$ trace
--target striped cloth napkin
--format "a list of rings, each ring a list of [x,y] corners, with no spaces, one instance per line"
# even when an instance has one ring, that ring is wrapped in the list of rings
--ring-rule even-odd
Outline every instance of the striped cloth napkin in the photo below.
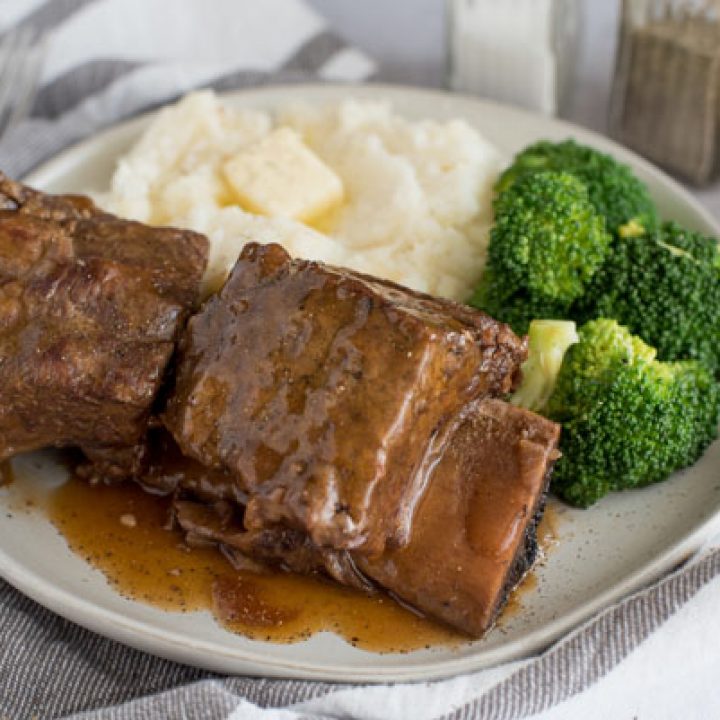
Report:
[[[651,587],[610,608],[537,657],[445,681],[414,684],[365,686],[221,676],[153,657],[95,635],[48,612],[0,581],[0,719],[81,718],[88,720],[142,720],[161,717],[194,720],[236,719],[407,718],[412,720],[541,718],[547,720],[609,718],[720,718],[720,690],[717,679],[720,668],[720,581],[712,582],[720,572],[720,548],[710,544],[682,568]],[[270,82],[316,79],[358,81],[375,73],[375,64],[328,29],[326,22],[299,0],[0,0],[0,37],[15,27],[32,28],[46,52],[42,80],[30,118],[10,131],[0,142],[0,168],[18,177],[60,149],[116,121],[200,86],[229,89]]]
[[[263,84],[314,80],[357,81],[367,79],[375,70],[375,64],[329,29],[326,22],[299,0],[75,0],[0,0],[0,34],[5,35],[14,28],[34,31],[45,48],[42,84],[34,102],[30,120],[12,129],[0,142],[0,158],[4,172],[20,177],[32,167],[69,144],[119,120],[171,100],[196,87],[211,87],[219,91]]]

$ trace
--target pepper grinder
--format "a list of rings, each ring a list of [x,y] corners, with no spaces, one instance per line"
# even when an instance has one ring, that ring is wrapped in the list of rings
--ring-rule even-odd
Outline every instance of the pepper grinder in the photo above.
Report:
[[[623,0],[619,47],[613,85],[609,123],[611,134],[621,142],[668,170],[698,185],[705,184],[717,174],[719,162],[720,106],[720,1],[666,0]]]

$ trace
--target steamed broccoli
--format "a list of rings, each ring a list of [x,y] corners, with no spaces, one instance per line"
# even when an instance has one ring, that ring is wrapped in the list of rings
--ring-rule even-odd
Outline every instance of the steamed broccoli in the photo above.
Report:
[[[661,359],[670,360],[689,358],[702,360],[713,370],[720,370],[720,252],[716,239],[683,229],[675,223],[665,223],[659,231],[647,236],[615,239],[605,262],[595,274],[586,292],[570,315],[581,320],[599,317],[613,317],[656,348]]]
[[[495,224],[491,231],[486,269],[470,303],[509,324],[518,332],[525,332],[531,318],[566,317],[572,304],[583,292],[592,275],[604,260],[611,238],[606,232],[603,218],[595,212],[583,183],[568,173],[546,171],[522,177],[495,199]]]
[[[630,168],[608,155],[570,140],[558,143],[543,141],[530,146],[517,155],[513,163],[501,176],[496,186],[497,193],[503,193],[521,177],[545,170],[565,171],[577,177],[587,186],[590,201],[598,213],[604,217],[609,231],[622,237],[641,234],[657,227],[657,212],[645,185],[634,176]]]
[[[665,479],[675,470],[693,463],[716,435],[720,410],[720,388],[707,368],[698,361],[662,362],[655,359],[655,350],[613,320],[599,319],[585,324],[579,331],[580,341],[570,347],[563,361],[554,390],[544,412],[563,426],[560,448],[563,454],[555,469],[552,488],[565,500],[578,506],[589,506],[610,491],[639,487]]]

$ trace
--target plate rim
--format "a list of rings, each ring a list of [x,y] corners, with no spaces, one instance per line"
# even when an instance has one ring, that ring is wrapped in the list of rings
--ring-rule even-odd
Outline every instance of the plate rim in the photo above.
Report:
[[[716,524],[720,529],[720,508],[719,504],[714,512],[658,555],[612,586],[570,612],[511,642],[455,658],[424,662],[404,668],[353,665],[331,667],[331,663],[317,664],[304,660],[269,659],[249,648],[227,649],[208,641],[189,638],[181,632],[156,628],[146,621],[133,619],[58,587],[14,560],[0,546],[0,575],[21,592],[52,611],[97,634],[160,657],[221,672],[339,682],[379,682],[436,679],[479,670],[533,655],[559,638],[579,632],[584,623],[622,598],[657,579],[699,548]],[[249,99],[285,92],[327,94],[329,100],[355,95],[369,97],[376,93],[393,103],[393,94],[452,103],[469,103],[478,107],[514,114],[527,120],[541,117],[571,134],[614,152],[623,160],[630,161],[676,196],[680,197],[707,226],[720,236],[720,223],[684,186],[647,160],[602,134],[558,118],[549,118],[501,103],[451,91],[375,82],[359,84],[312,83],[275,84],[219,93],[222,98],[243,97]],[[78,153],[93,154],[114,137],[139,130],[165,106],[176,101],[169,100],[160,106],[108,126],[91,136],[74,143],[35,167],[22,178],[24,182],[42,186]]]

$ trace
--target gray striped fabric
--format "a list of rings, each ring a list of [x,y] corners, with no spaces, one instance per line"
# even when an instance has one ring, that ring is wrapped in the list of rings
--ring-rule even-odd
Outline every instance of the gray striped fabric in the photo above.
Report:
[[[13,25],[12,30],[27,28],[34,30],[41,34],[52,30],[60,25],[75,13],[97,0],[54,0],[43,3],[38,7],[30,12]]]
[[[117,79],[144,65],[140,61],[113,59],[99,59],[93,61],[89,61],[65,73],[42,87],[36,95],[31,114],[33,117],[54,119],[77,105],[88,96],[101,91]]]
[[[245,64],[235,62],[235,49],[243,44],[242,27],[234,27],[228,38],[217,37],[221,49],[212,56],[183,59],[152,44],[143,46],[133,35],[122,39],[122,27],[132,25],[124,0],[50,0],[30,3],[30,12],[22,13],[24,0],[4,0],[4,6],[15,8],[16,27],[32,28],[38,37],[44,36],[58,67],[49,66],[34,101],[31,117],[0,140],[0,168],[19,176],[70,143],[134,113],[168,101],[197,86],[226,90],[277,81],[289,82],[314,78],[361,80],[373,72],[373,66],[357,52],[345,66],[353,69],[340,77],[326,74],[335,57],[354,52],[297,0],[272,0],[275,11],[282,2],[299,17],[297,35],[289,36],[283,52]],[[273,709],[286,708],[285,717],[300,718],[341,717],[328,707],[338,693],[363,693],[363,689],[325,683],[245,678],[227,678],[146,655],[88,632],[42,608],[0,580],[0,719],[69,718],[120,720],[180,717],[189,720],[237,717],[276,716]],[[720,572],[720,551],[716,551],[643,592],[612,608],[537,658],[518,667],[497,684],[451,712],[453,696],[448,694],[445,718],[510,720],[527,717],[554,706],[596,683]],[[141,7],[149,13],[196,12],[198,33],[202,30],[208,0],[149,0]],[[66,50],[93,45],[91,35],[72,35],[84,23],[99,38],[120,36],[120,42],[104,52],[103,41],[69,65],[65,62]],[[260,3],[233,5],[234,0],[214,0],[213,11],[235,9],[262,15]],[[0,14],[0,39],[10,31]],[[444,697],[446,683],[429,685]],[[274,31],[273,13],[267,16],[268,32]],[[398,717],[415,717],[410,706]],[[171,23],[162,32],[173,32]],[[389,694],[402,688],[387,688]]]

